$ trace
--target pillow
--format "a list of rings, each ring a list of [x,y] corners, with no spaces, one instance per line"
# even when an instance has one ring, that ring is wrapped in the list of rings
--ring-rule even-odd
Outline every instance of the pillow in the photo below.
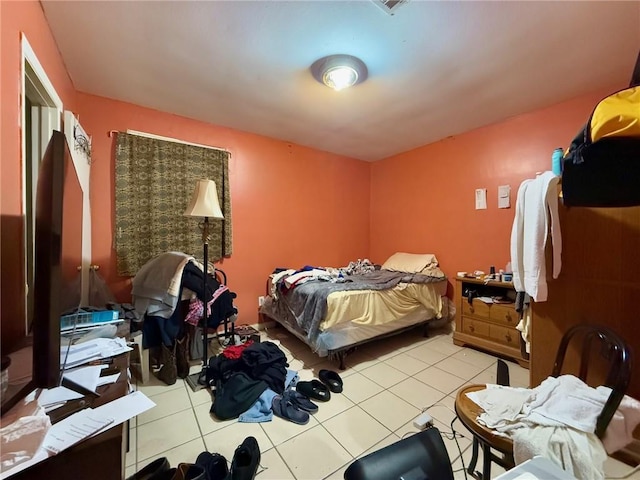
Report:
[[[434,254],[414,254],[401,252],[397,252],[387,259],[382,266],[383,269],[395,271],[400,271],[412,273],[419,273],[426,268],[429,267],[437,266],[438,262]]]

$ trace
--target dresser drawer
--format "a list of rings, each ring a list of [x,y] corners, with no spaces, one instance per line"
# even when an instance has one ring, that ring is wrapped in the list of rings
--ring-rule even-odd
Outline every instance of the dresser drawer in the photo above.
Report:
[[[463,304],[462,309],[464,315],[470,315],[477,316],[485,318],[489,318],[490,314],[490,306],[480,300],[476,299],[472,299],[472,305],[470,305],[466,298],[463,298]]]
[[[500,343],[504,345],[510,346],[519,349],[520,347],[520,332],[513,328],[503,327],[492,323],[489,327],[489,337]]]
[[[472,318],[467,317],[463,317],[462,322],[462,331],[465,333],[476,336],[480,335],[481,336],[490,337],[490,328],[489,324],[482,321],[476,320]]]
[[[490,308],[490,318],[495,322],[514,328],[517,326],[519,317],[517,312],[515,310],[515,304],[493,304]]]

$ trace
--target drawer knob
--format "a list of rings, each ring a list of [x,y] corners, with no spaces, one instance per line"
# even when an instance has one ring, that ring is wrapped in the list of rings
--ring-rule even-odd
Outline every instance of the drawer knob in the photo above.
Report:
[[[511,334],[509,333],[508,332],[505,336],[506,340],[510,343],[512,340]]]
[[[507,322],[512,322],[512,318],[510,314],[508,312],[506,315],[505,313],[505,318]]]
[[[474,308],[472,304],[469,308],[469,311],[472,313],[474,313]]]
[[[469,327],[469,331],[471,332],[475,332],[473,331],[475,330],[473,325],[470,325]]]

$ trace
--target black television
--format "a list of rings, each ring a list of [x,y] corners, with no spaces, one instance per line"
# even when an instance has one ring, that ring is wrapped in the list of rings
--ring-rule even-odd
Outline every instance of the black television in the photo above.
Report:
[[[10,365],[9,389],[2,398],[1,413],[6,413],[10,408],[36,388],[51,388],[60,385],[60,318],[62,313],[69,308],[68,299],[76,296],[68,294],[70,288],[79,289],[77,280],[82,259],[83,191],[64,134],[54,130],[38,170],[35,211],[34,258],[35,271],[34,280],[34,310],[26,347],[22,348],[17,357],[26,360],[31,357],[31,368],[27,365]],[[12,369],[22,367],[24,372],[16,383],[12,382]]]

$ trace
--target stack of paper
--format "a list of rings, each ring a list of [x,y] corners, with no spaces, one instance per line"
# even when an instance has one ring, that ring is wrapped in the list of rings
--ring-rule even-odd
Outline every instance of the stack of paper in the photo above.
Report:
[[[72,368],[89,362],[93,360],[115,356],[133,349],[128,347],[124,339],[119,337],[111,339],[99,338],[81,344],[61,347],[61,365],[66,369]]]

